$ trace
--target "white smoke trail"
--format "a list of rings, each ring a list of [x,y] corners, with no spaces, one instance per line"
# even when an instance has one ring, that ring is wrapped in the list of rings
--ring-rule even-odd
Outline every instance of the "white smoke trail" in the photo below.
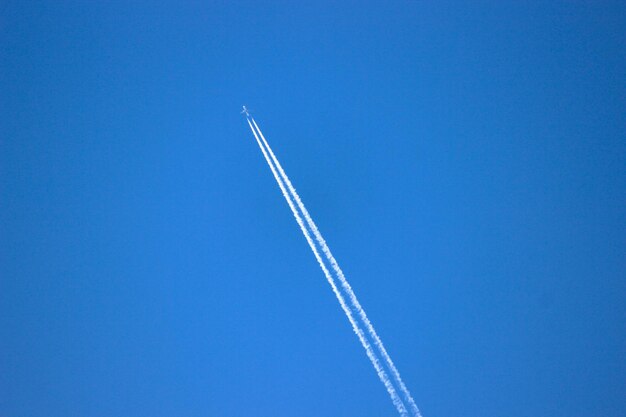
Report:
[[[406,386],[402,380],[398,371],[386,350],[381,340],[367,316],[346,278],[314,222],[282,167],[255,121],[254,118],[250,117],[282,178],[299,208],[322,250],[338,277],[342,286],[348,295],[353,306],[358,313],[366,328],[380,352],[410,407],[415,417],[421,417],[421,413]]]
[[[292,212],[325,276],[346,315],[351,323],[353,330],[357,335],[367,355],[374,367],[381,381],[385,386],[398,412],[404,417],[408,417],[407,409],[394,388],[371,346],[353,316],[342,295],[339,291],[332,276],[323,261],[301,217],[293,203],[281,179],[275,169],[254,128],[248,118],[248,123],[263,154]]]

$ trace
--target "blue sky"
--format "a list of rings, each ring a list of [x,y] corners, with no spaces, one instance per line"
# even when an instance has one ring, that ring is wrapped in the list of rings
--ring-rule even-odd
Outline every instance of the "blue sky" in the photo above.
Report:
[[[0,7],[0,412],[7,416],[395,416],[394,410],[299,231],[239,110],[244,103],[251,109],[355,289],[425,416],[618,416],[626,409],[626,306],[626,114],[626,7],[618,2],[390,2],[156,2],[7,2]]]

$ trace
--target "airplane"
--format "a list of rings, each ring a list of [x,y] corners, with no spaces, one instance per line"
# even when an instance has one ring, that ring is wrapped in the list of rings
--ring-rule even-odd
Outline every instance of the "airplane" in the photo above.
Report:
[[[247,109],[245,105],[243,107],[243,111],[242,109],[241,114],[244,114],[245,112],[246,116],[247,116],[251,115],[249,114],[249,110]]]

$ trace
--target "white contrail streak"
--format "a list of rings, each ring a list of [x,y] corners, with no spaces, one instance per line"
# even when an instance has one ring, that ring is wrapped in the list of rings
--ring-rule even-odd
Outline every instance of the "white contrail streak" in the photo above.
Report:
[[[351,323],[353,330],[357,335],[367,355],[374,367],[381,381],[385,386],[398,412],[404,417],[408,417],[408,411],[394,388],[371,346],[353,316],[342,295],[339,291],[334,280],[323,261],[301,217],[293,203],[283,183],[269,157],[249,119],[248,123],[263,154],[292,212],[325,276],[346,315]]]
[[[255,121],[254,118],[250,117],[253,123],[279,172],[282,179],[286,185],[297,204],[313,234],[340,281],[342,286],[348,295],[353,306],[358,313],[366,328],[380,352],[410,407],[415,417],[421,417],[421,413],[407,388],[402,380],[398,371],[386,350],[381,340],[367,316],[346,278],[314,222],[282,167]]]

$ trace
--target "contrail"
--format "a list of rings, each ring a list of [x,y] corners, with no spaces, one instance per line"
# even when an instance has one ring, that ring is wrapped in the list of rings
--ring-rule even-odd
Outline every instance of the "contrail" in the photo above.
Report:
[[[339,291],[334,280],[323,261],[301,217],[291,199],[283,183],[269,157],[248,117],[248,123],[263,154],[284,196],[314,255],[343,310],[350,322],[354,331],[357,335],[367,355],[374,367],[381,381],[386,388],[391,398],[394,405],[401,416],[405,417],[409,416],[407,409],[394,388],[371,346],[353,316],[342,295]]]
[[[372,339],[379,350],[411,409],[414,417],[421,417],[421,413],[406,386],[402,380],[398,371],[386,350],[381,340],[359,302],[355,294],[317,227],[292,184],[272,150],[254,119],[250,116],[253,123],[279,172],[282,179],[286,185],[297,204],[314,236],[339,279],[342,286],[348,295],[353,306],[358,313]]]

